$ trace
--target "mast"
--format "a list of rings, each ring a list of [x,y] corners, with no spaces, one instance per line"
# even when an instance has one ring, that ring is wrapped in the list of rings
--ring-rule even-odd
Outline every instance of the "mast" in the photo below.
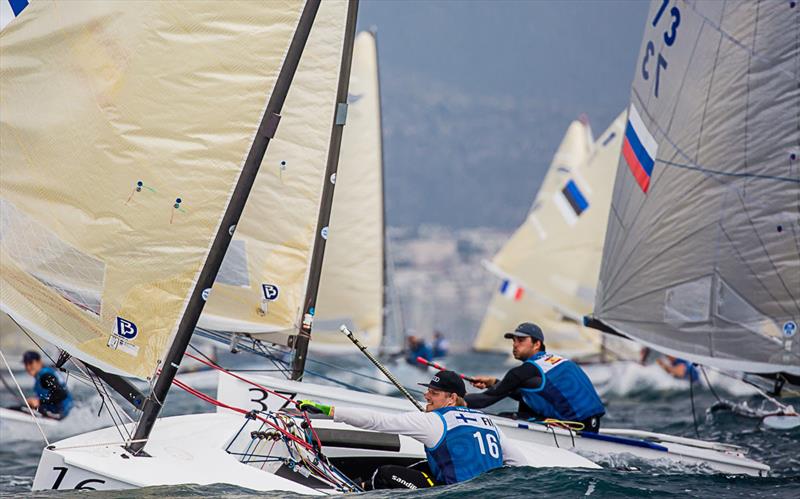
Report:
[[[349,0],[349,3],[336,104],[337,108],[335,113],[321,199],[313,252],[309,269],[309,278],[305,294],[305,303],[302,314],[302,321],[299,332],[292,343],[293,352],[291,380],[301,380],[303,376],[315,310],[329,223],[335,184],[329,180],[337,172],[342,135],[346,117],[348,91],[358,8],[358,0]]]
[[[135,455],[141,452],[160,412],[204,306],[207,295],[213,284],[229,245],[255,179],[270,140],[275,135],[280,119],[280,113],[322,0],[307,0],[291,42],[254,140],[208,255],[170,348],[164,359],[161,371],[151,392],[142,408],[142,414],[127,450]]]
[[[375,46],[376,69],[379,118],[379,131],[381,155],[381,223],[382,237],[381,241],[382,245],[382,296],[381,319],[381,326],[382,336],[381,343],[385,346],[387,337],[386,332],[387,300],[388,279],[386,249],[387,251],[386,216],[386,207],[385,198],[386,194],[385,183],[385,157],[383,135],[383,116],[381,92],[381,84],[377,32],[377,27],[373,26],[369,31],[374,40]]]

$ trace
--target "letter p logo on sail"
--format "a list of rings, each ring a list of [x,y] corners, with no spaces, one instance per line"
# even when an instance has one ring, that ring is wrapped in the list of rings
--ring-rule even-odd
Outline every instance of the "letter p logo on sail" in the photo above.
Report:
[[[138,327],[132,322],[125,319],[121,317],[117,317],[115,327],[114,334],[127,339],[132,340],[137,336],[138,332]]]
[[[646,127],[634,105],[631,104],[622,147],[622,153],[629,167],[642,191],[647,193],[657,151],[658,144]]]

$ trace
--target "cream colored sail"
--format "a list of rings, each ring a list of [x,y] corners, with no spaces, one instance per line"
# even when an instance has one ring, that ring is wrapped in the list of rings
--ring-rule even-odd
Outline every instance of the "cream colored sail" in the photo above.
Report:
[[[592,156],[563,174],[549,189],[540,191],[526,222],[517,231],[493,261],[495,265],[521,284],[527,292],[539,300],[556,308],[564,315],[580,321],[583,315],[591,311],[602,251],[602,247],[613,185],[612,173],[619,154],[624,116],[620,115],[599,139]]]
[[[321,277],[313,335],[312,347],[344,344],[352,350],[352,343],[338,331],[340,324],[347,324],[367,347],[379,346],[383,335],[384,240],[381,122],[376,40],[372,33],[362,32],[355,38],[350,81],[348,117],[343,136],[330,224],[330,230]]]
[[[321,196],[328,153],[336,106],[336,97],[343,51],[348,2],[344,0],[327,0],[321,4],[283,108],[280,127],[265,156],[235,234],[198,325],[205,328],[221,331],[247,333],[271,342],[284,343],[288,334],[296,334],[300,323]]]
[[[504,333],[510,331],[521,322],[539,320],[556,319],[560,315],[553,312],[550,306],[539,301],[535,301],[512,277],[517,269],[513,264],[500,269],[496,263],[503,254],[506,261],[510,259],[508,255],[525,255],[528,249],[526,245],[530,236],[543,230],[538,218],[531,218],[542,204],[557,188],[562,182],[564,177],[584,163],[590,155],[593,141],[588,124],[584,121],[575,120],[569,126],[553,158],[535,199],[527,220],[515,233],[495,257],[495,262],[489,265],[491,271],[503,280],[506,285],[522,289],[518,297],[514,291],[507,292],[496,291],[488,308],[473,345],[474,350],[509,352],[508,344],[503,337]]]
[[[601,346],[601,339],[598,333],[573,321],[564,319],[555,309],[536,300],[529,295],[515,301],[495,292],[485,314],[477,337],[473,345],[474,350],[511,353],[511,342],[503,337],[506,332],[513,331],[520,322],[533,322],[540,326],[545,333],[547,348],[571,358],[582,358],[599,354]]]
[[[620,149],[624,118],[623,112],[589,149],[580,139],[583,135],[574,128],[581,125],[576,122],[571,125],[539,192],[527,220],[516,232],[495,258],[491,268],[504,281],[500,291],[495,293],[474,346],[480,350],[509,350],[503,335],[521,322],[532,321],[540,325],[545,332],[548,348],[573,357],[588,357],[601,353],[601,338],[597,332],[582,326],[581,315],[590,311],[599,268],[604,233],[613,185],[613,174]],[[561,150],[566,147],[573,163],[559,159],[567,155]]]
[[[224,9],[215,2],[52,2],[41,0],[32,3],[0,32],[0,223],[0,297],[3,309],[23,326],[78,357],[111,372],[143,378],[152,376],[174,333],[207,255],[263,114],[303,8],[303,1],[227,2]]]

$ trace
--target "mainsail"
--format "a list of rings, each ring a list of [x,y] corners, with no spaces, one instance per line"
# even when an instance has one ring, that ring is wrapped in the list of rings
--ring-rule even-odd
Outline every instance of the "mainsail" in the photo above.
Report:
[[[280,129],[265,156],[237,229],[200,320],[199,326],[224,332],[245,333],[270,342],[286,344],[289,337],[298,333],[303,319],[306,293],[324,182],[333,181],[324,177],[337,107],[336,102],[344,46],[348,4],[346,0],[322,1],[284,106]],[[323,228],[323,238],[329,230]]]
[[[77,357],[110,372],[142,378],[151,378],[172,341],[198,282],[249,153],[304,8],[304,2],[274,0],[268,3],[227,2],[224,9],[214,2],[34,2],[0,32],[0,161],[1,165],[0,296],[3,310],[26,328]]]
[[[634,76],[623,150],[617,173],[595,308],[595,325],[607,328],[671,354],[714,367],[757,373],[800,373],[800,342],[794,340],[800,317],[800,105],[800,9],[795,2],[669,2],[665,0],[652,2]]]
[[[557,312],[552,297],[546,301],[538,291],[548,286],[553,287],[543,276],[548,272],[555,273],[558,268],[544,268],[542,257],[547,255],[543,249],[561,251],[572,246],[570,239],[573,235],[568,222],[555,206],[557,196],[563,196],[563,190],[568,183],[578,179],[585,190],[588,186],[579,169],[592,157],[593,140],[587,123],[575,120],[571,123],[553,159],[527,218],[493,260],[490,270],[503,280],[500,289],[496,291],[488,308],[474,345],[477,350],[509,351],[502,335],[521,322],[536,321],[549,330],[560,329],[567,334],[557,336],[564,339],[564,344],[556,345],[558,340],[548,338],[548,343],[566,354],[579,356],[599,352],[600,342],[596,335],[579,333],[582,328],[576,322],[559,324],[563,312]],[[558,263],[564,268],[576,264],[565,259]],[[587,212],[581,218],[590,216],[589,210],[583,210]]]
[[[349,88],[347,125],[343,133],[339,164],[324,263],[322,269],[314,328],[314,344],[324,344],[323,348],[340,344],[352,349],[350,341],[339,332],[339,325],[347,324],[365,346],[376,347],[381,344],[384,326],[384,239],[383,170],[380,97],[375,34],[363,31],[355,38]]]

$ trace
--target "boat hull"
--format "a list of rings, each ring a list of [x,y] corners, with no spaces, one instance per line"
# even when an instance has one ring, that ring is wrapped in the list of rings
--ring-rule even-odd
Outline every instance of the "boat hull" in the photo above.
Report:
[[[709,471],[756,476],[766,476],[769,472],[769,466],[748,458],[744,449],[734,446],[644,431],[624,429],[602,429],[599,436],[577,433],[542,425],[493,416],[493,420],[509,437],[526,443],[573,450],[594,460],[615,463],[630,457],[666,464],[673,464],[688,468],[697,467],[699,471]],[[361,406],[376,410],[391,412],[416,410],[406,399],[352,391],[341,388],[256,375],[249,378],[264,387],[298,399],[314,399],[327,404],[346,406]],[[264,409],[277,410],[284,406],[284,400],[257,387],[226,375],[221,375],[218,386],[218,398],[225,403],[250,409]]]
[[[264,470],[260,455],[248,451],[253,444],[252,431],[264,429],[260,422],[232,413],[218,413],[178,416],[159,419],[145,448],[147,457],[133,456],[124,449],[116,428],[107,428],[69,438],[47,447],[43,452],[33,484],[33,490],[55,489],[62,490],[115,490],[164,485],[225,483],[257,491],[284,491],[306,494],[328,494],[337,492],[329,487],[309,485],[308,479],[289,469]],[[315,418],[313,424],[320,437],[325,455],[343,471],[354,477],[369,477],[374,469],[383,464],[408,465],[426,459],[422,443],[407,437],[386,435],[353,428],[326,418]],[[594,463],[569,451],[546,446],[526,445],[525,454],[531,466],[599,468]]]

